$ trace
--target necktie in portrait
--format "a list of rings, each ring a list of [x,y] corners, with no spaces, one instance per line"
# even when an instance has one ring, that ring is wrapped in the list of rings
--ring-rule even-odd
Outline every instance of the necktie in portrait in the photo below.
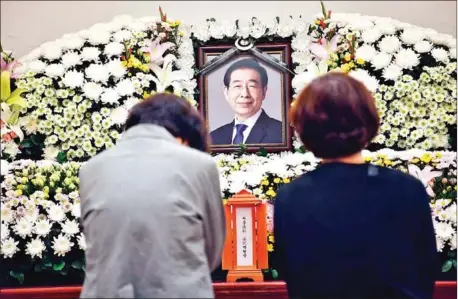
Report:
[[[248,125],[242,124],[238,124],[234,127],[236,127],[236,134],[233,141],[233,144],[239,144],[243,143],[244,137],[243,132],[246,130],[247,126]]]

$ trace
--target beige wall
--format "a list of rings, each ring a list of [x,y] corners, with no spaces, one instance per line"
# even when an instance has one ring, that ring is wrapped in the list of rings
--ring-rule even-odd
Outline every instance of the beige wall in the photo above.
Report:
[[[231,20],[255,16],[260,18],[296,16],[311,17],[320,12],[320,5],[318,1],[267,1],[263,2],[255,1],[240,1],[236,2],[224,1],[119,1],[1,1],[1,40],[5,49],[15,51],[17,57],[21,57],[44,42],[56,39],[66,33],[71,33],[87,28],[96,23],[110,21],[114,16],[127,14],[138,17],[158,15],[157,9],[160,4],[170,18],[195,23],[211,16],[221,20],[226,19]],[[452,34],[456,38],[456,28],[457,24],[456,13],[457,6],[455,1],[328,1],[326,6],[336,12],[354,12],[369,15],[392,17],[401,21],[428,28],[432,28],[442,33]]]

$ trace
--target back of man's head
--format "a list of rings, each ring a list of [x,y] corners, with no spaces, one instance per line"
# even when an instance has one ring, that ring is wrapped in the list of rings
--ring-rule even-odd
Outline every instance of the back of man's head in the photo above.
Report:
[[[164,128],[175,137],[187,142],[190,147],[202,151],[209,152],[208,140],[209,140],[207,128],[205,123],[198,111],[186,100],[175,95],[164,93],[158,93],[146,99],[133,107],[130,112],[125,124],[126,131],[137,125],[144,124],[152,124],[160,126]]]

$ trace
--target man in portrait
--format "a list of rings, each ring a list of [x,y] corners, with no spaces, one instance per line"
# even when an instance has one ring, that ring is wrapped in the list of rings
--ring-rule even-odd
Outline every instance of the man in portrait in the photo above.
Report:
[[[224,88],[223,92],[226,99],[234,112],[234,120],[212,131],[211,134],[212,144],[216,145],[229,144],[257,144],[282,143],[282,122],[270,117],[261,107],[265,98],[268,86],[268,78],[266,70],[255,60],[251,58],[247,58],[233,63],[227,70],[224,76]]]

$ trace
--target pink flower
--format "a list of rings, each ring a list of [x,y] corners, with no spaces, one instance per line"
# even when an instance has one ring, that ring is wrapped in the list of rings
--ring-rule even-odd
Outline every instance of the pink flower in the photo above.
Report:
[[[338,44],[338,43],[340,36],[336,34],[330,41],[328,41],[324,38],[320,39],[318,43],[314,43],[310,46],[310,50],[313,54],[321,59],[327,60],[331,54],[337,50]]]
[[[18,77],[20,74],[20,73],[16,71],[16,67],[20,66],[21,64],[17,61],[13,61],[7,62],[2,55],[0,62],[0,64],[1,72],[6,71],[10,72],[11,74],[11,76],[10,77],[14,79]]]
[[[269,232],[273,232],[274,228],[274,224],[273,220],[274,214],[274,205],[269,202],[267,202],[267,229]]]
[[[174,44],[170,42],[160,43],[161,37],[157,37],[154,41],[150,41],[148,46],[142,48],[142,51],[146,52],[150,54],[150,59],[151,63],[154,63],[159,65],[162,64],[163,60],[163,56],[165,52],[166,51],[171,48],[175,46]]]

